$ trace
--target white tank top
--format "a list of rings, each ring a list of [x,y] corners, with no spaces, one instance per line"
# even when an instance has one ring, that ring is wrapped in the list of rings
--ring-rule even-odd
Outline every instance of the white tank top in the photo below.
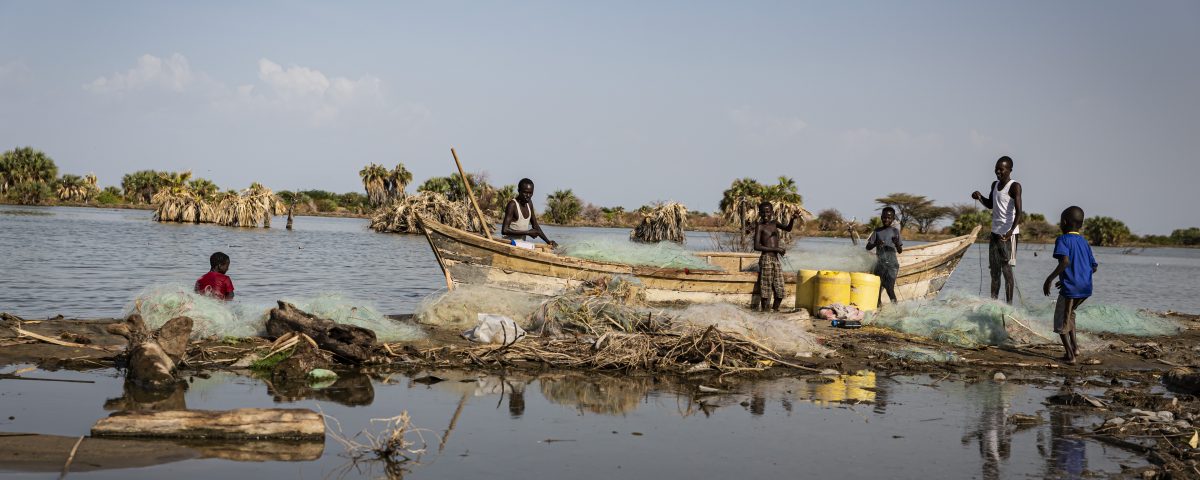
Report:
[[[530,212],[528,216],[524,216],[521,206],[514,198],[510,202],[516,204],[517,214],[516,219],[510,224],[512,229],[516,230],[527,231],[531,229],[532,204],[530,208]]]
[[[1001,235],[1008,233],[1009,229],[1013,229],[1013,234],[1020,234],[1019,227],[1013,228],[1017,215],[1015,203],[1009,193],[1011,186],[1015,181],[1011,179],[1001,189],[997,181],[993,186],[991,196],[993,204],[992,213],[992,232]]]

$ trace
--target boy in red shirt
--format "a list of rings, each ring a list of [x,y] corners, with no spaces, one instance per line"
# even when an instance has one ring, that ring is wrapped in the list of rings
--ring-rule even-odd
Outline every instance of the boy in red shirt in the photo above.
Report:
[[[228,271],[230,264],[230,257],[222,252],[216,252],[210,256],[210,271],[198,279],[195,284],[195,289],[196,293],[211,296],[217,299],[229,301],[234,299],[234,287],[230,277],[224,274]]]

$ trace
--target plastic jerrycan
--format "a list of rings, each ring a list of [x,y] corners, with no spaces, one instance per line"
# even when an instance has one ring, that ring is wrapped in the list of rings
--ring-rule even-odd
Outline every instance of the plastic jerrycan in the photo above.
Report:
[[[815,291],[815,300],[814,307],[817,308],[830,305],[834,303],[840,303],[847,306],[850,302],[851,294],[851,278],[849,273],[837,271],[821,271],[818,273]]]
[[[802,270],[798,271],[797,276],[795,298],[796,296],[796,308],[803,308],[811,312],[814,310],[816,283],[816,279],[818,275],[818,271],[814,270]]]
[[[854,304],[862,311],[872,311],[877,309],[881,284],[881,280],[879,276],[867,273],[852,272],[850,275],[851,289],[850,302]]]

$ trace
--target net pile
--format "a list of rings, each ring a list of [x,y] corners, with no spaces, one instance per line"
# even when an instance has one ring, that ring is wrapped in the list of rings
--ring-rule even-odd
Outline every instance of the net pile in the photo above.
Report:
[[[461,285],[452,290],[429,296],[420,303],[415,312],[414,318],[418,323],[450,329],[465,330],[476,325],[480,313],[503,315],[512,319],[525,329],[531,329],[530,317],[547,297],[478,285]]]
[[[1053,332],[1054,303],[1041,303],[1024,308],[1011,306],[996,300],[987,299],[959,292],[946,292],[937,300],[906,302],[883,309],[866,323],[873,325],[925,337],[941,343],[968,348],[989,345],[1045,343],[1055,343],[1059,341],[1058,335]],[[1175,321],[1125,307],[1085,304],[1075,312],[1080,348],[1093,349],[1101,346],[1085,333],[1109,333],[1138,336],[1156,336],[1176,334],[1181,328]]]
[[[712,305],[694,305],[672,314],[671,322],[675,329],[714,326],[722,331],[740,334],[786,356],[805,357],[827,353],[828,349],[818,343],[816,336],[808,330],[809,321],[793,321],[781,318],[767,317],[730,304],[714,304]]]
[[[125,308],[124,316],[139,312],[149,328],[159,328],[169,320],[179,316],[187,316],[193,320],[192,339],[216,337],[250,337],[264,335],[267,315],[275,305],[241,302],[227,302],[196,294],[191,288],[175,285],[159,285],[146,288]],[[416,326],[393,321],[382,315],[369,303],[345,298],[337,294],[322,294],[312,298],[286,301],[309,313],[344,324],[352,324],[373,330],[380,341],[393,342],[417,340],[424,337],[424,333]]]
[[[556,249],[555,253],[562,255],[589,260],[673,269],[715,270],[716,268],[679,245],[671,242],[663,242],[650,244],[602,239],[594,239],[561,245]]]

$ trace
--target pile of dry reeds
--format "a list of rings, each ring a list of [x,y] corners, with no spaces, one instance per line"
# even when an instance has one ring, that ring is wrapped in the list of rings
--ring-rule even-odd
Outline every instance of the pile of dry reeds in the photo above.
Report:
[[[639,242],[654,243],[666,240],[681,244],[685,243],[685,236],[684,231],[687,226],[688,209],[683,204],[676,202],[669,202],[656,207],[649,212],[644,214],[640,223],[630,234],[630,240]]]
[[[597,337],[584,336],[559,338],[531,337],[506,347],[490,346],[446,346],[417,351],[417,361],[438,368],[469,367],[505,368],[517,366],[523,363],[536,363],[557,368],[605,371],[687,373],[714,371],[724,374],[762,371],[775,366],[814,371],[818,370],[785,361],[773,350],[742,335],[722,331],[711,326],[655,333],[632,333],[610,332]]]
[[[225,226],[248,227],[257,227],[261,224],[265,228],[269,228],[272,216],[279,215],[286,211],[285,205],[271,189],[254,182],[250,187],[240,192],[229,191],[209,196],[204,196],[187,188],[161,190],[154,195],[152,201],[155,206],[154,220],[161,222],[196,223],[211,223]]]
[[[467,205],[462,202],[451,202],[441,193],[427,191],[395,200],[390,204],[378,209],[371,221],[370,228],[380,233],[399,233],[420,234],[417,214],[458,229],[478,231],[478,222]]]

